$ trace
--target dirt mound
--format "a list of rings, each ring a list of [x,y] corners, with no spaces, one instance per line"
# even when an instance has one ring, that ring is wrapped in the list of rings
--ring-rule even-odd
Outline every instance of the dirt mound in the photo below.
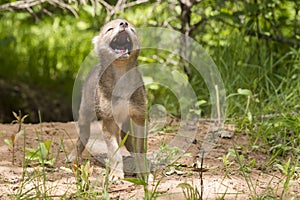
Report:
[[[0,124],[0,199],[15,199],[15,195],[22,194],[24,199],[29,194],[41,197],[43,193],[54,199],[65,199],[73,196],[78,193],[80,183],[73,172],[74,165],[65,163],[65,158],[67,154],[72,148],[77,137],[77,133],[75,123],[70,122],[68,123],[58,123],[24,124],[25,134],[19,137],[15,146],[15,158],[14,165],[12,165],[12,150],[4,143],[4,139],[10,139],[12,133],[15,133],[18,129],[18,125],[14,124],[6,125]],[[260,153],[254,152],[244,152],[244,147],[248,147],[249,142],[246,136],[238,135],[231,139],[220,139],[217,145],[204,160],[203,185],[203,199],[215,199],[223,197],[226,199],[251,199],[254,194],[261,194],[272,195],[279,198],[284,184],[285,177],[275,170],[271,171],[261,170],[260,166],[267,162],[266,156]],[[200,172],[195,170],[194,166],[200,145],[203,140],[206,124],[200,124],[196,140],[189,148],[186,155],[170,166],[163,167],[154,173],[156,178],[154,184],[148,187],[149,191],[153,190],[158,183],[156,190],[159,199],[185,199],[182,188],[187,183],[200,191],[201,185]],[[52,167],[47,167],[43,174],[43,169],[37,161],[32,161],[23,170],[24,164],[24,147],[37,149],[39,142],[51,141],[50,156],[46,159],[55,158],[55,161]],[[101,198],[105,181],[105,168],[98,165],[98,161],[85,150],[83,158],[79,163],[84,163],[86,159],[89,159],[94,169],[91,175],[89,176],[91,191],[90,195],[94,194],[95,196],[89,196],[85,199],[93,198]],[[138,186],[128,182],[124,181],[117,184],[110,184],[108,191],[108,195],[113,199],[143,199],[144,195],[144,190],[142,186]],[[235,148],[233,146],[241,148],[241,154],[248,155],[244,158],[249,160],[256,158],[257,160],[256,165],[251,168],[251,172],[247,172],[249,176],[243,176],[238,165],[229,158],[227,165],[223,160],[230,148]],[[148,151],[161,148],[162,144],[167,142],[175,136],[175,132],[165,132],[149,135],[148,142]],[[300,178],[290,181],[290,192],[285,194],[284,199],[288,199],[293,196],[299,199],[300,183]],[[106,145],[100,140],[96,141],[93,135],[91,143],[95,143],[96,148],[94,150],[106,148],[100,145]],[[98,132],[92,125],[92,132]],[[249,187],[249,180],[252,181]],[[42,192],[40,196],[38,192]]]

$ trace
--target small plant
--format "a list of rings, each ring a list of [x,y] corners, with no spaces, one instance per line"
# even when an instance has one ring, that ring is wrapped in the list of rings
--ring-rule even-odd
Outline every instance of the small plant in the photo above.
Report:
[[[183,188],[182,189],[183,193],[186,200],[198,200],[202,199],[201,196],[201,195],[196,186],[192,186],[191,184],[187,183],[180,183],[177,187]]]
[[[296,163],[293,165],[292,166],[291,159],[290,157],[287,162],[284,165],[278,164],[275,165],[286,177],[283,188],[281,195],[281,199],[283,199],[286,197],[284,196],[286,192],[287,190],[288,192],[290,180],[294,177],[298,169],[299,171],[300,167],[297,167],[298,163]]]
[[[48,158],[51,156],[50,149],[51,145],[51,141],[49,140],[45,140],[47,141],[41,142],[39,143],[38,148],[34,149],[35,148],[26,148],[27,152],[25,154],[25,159],[32,161],[38,161],[38,165],[39,164],[50,166],[53,166],[53,164],[55,160],[55,158]]]
[[[195,105],[197,108],[198,109],[191,109],[190,112],[192,112],[197,115],[200,116],[202,115],[203,109],[200,108],[200,106],[207,104],[207,101],[203,100],[198,100],[200,101],[197,101]]]
[[[88,160],[84,165],[80,165],[74,164],[72,170],[76,178],[76,183],[77,189],[81,192],[87,192],[90,188],[90,181],[89,179],[93,172],[93,166],[90,166],[90,161]]]
[[[110,199],[109,195],[108,190],[111,184],[111,182],[109,180],[110,169],[109,165],[106,165],[105,170],[105,175],[103,185],[103,191],[101,199],[105,200],[109,200]]]
[[[24,134],[24,130],[20,130],[22,129],[22,125],[24,122],[24,120],[29,116],[27,115],[26,115],[22,117],[21,111],[19,111],[19,115],[17,115],[14,111],[13,114],[15,118],[16,119],[12,121],[13,124],[17,123],[19,125],[18,128],[17,133],[13,133],[11,136],[10,140],[8,139],[4,139],[4,141],[12,151],[12,165],[14,165],[15,153],[15,144],[17,140],[20,136]]]
[[[230,170],[230,168],[233,164],[235,162],[230,161],[229,159],[232,155],[233,157],[233,152],[231,151],[229,151],[226,155],[222,157],[222,159],[225,171],[225,177],[227,176]]]
[[[245,105],[243,120],[240,121],[240,129],[247,128],[251,130],[253,129],[253,115],[249,108],[250,108],[250,106],[251,100],[256,103],[259,103],[259,99],[249,90],[247,89],[243,89],[239,88],[237,91],[237,93],[233,93],[228,96],[227,99],[234,96],[244,96],[247,98],[246,103],[246,107]]]
[[[256,161],[255,157],[254,159],[253,159],[248,163],[246,163],[244,156],[239,154],[239,152],[235,149],[230,149],[228,154],[229,154],[234,157],[239,166],[239,170],[244,178],[248,186],[249,190],[252,195],[252,197],[257,197],[257,194],[251,178],[250,175],[252,167],[255,165]]]
[[[155,181],[156,179],[156,174],[154,174],[153,179],[153,181],[152,179],[154,185],[153,186],[150,190],[150,185],[151,185],[148,181],[149,175],[150,177],[150,173],[147,173],[144,180],[140,178],[125,178],[124,180],[135,184],[136,185],[143,186],[144,190],[144,200],[153,200],[158,198],[159,194],[158,190],[158,186],[159,186],[162,179]]]
[[[39,142],[36,148],[26,148],[26,134],[24,129],[24,157],[25,160],[23,164],[22,182],[21,182],[18,190],[14,197],[17,199],[49,199],[49,193],[52,187],[48,187],[47,184],[48,179],[47,178],[48,167],[52,167],[55,160],[55,158],[51,158],[50,148],[51,146],[51,141],[47,140],[43,142]],[[29,166],[33,166],[33,171],[28,172],[27,167]],[[36,161],[33,164],[32,161]]]
[[[156,199],[161,195],[158,191],[158,187],[160,184],[163,178],[157,179],[157,175],[156,173],[152,174],[148,172],[144,174],[144,177],[134,178],[125,178],[124,180],[135,184],[141,186],[143,186],[144,190],[144,200],[149,200]],[[151,164],[155,164],[155,167],[159,167],[166,163],[173,161],[173,164],[172,163],[169,171],[164,174],[166,175],[170,175],[174,173],[178,175],[182,175],[184,173],[181,171],[176,169],[175,167],[179,167],[180,169],[181,165],[179,164],[174,163],[178,157],[179,159],[178,155],[181,151],[177,147],[171,148],[166,145],[167,144],[162,144],[159,151],[153,160],[158,161],[154,163]],[[183,156],[191,156],[188,154],[183,154]],[[151,183],[149,182],[151,179]]]
[[[154,162],[153,163],[154,166],[157,167],[165,165],[167,163],[173,162],[177,160],[181,154],[182,153],[180,149],[179,148],[175,146],[176,147],[169,147],[166,143],[162,143],[162,144],[153,159]]]

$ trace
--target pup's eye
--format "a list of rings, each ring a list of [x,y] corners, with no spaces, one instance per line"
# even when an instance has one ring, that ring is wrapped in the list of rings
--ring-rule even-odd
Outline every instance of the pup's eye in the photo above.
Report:
[[[106,31],[108,32],[114,29],[112,28],[110,28]]]

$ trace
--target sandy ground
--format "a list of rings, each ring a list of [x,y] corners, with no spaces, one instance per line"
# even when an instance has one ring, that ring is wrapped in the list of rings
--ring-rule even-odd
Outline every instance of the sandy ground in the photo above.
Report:
[[[43,188],[43,180],[47,180],[44,185],[47,189],[47,195],[57,199],[68,197],[77,191],[75,175],[72,171],[72,164],[65,164],[66,155],[70,152],[73,147],[77,137],[77,130],[74,122],[68,123],[58,123],[24,124],[21,129],[25,129],[25,134],[19,137],[15,144],[15,153],[14,166],[12,163],[12,151],[4,141],[4,139],[10,139],[12,134],[17,132],[19,126],[15,124],[0,124],[0,199],[15,199],[12,195],[29,191],[32,193],[38,193],[37,188]],[[271,194],[280,197],[285,179],[285,177],[275,169],[261,170],[263,165],[267,163],[267,157],[263,154],[256,152],[247,152],[249,142],[244,134],[235,134],[233,138],[229,139],[219,139],[218,143],[204,160],[203,185],[203,199],[217,199],[223,197],[226,199],[251,199],[251,195],[255,194]],[[161,167],[157,171],[152,172],[156,178],[154,184],[160,179],[160,182],[157,190],[159,195],[158,199],[184,199],[184,195],[181,188],[177,186],[182,183],[189,183],[201,191],[200,182],[201,182],[199,170],[194,168],[201,143],[203,140],[207,124],[201,123],[197,131],[196,138],[186,151],[189,154],[180,158],[174,165]],[[82,158],[79,162],[83,163],[89,158],[93,167],[93,172],[90,177],[90,181],[95,187],[93,191],[102,192],[105,170],[99,160],[101,160],[101,155],[106,153],[106,146],[101,137],[98,123],[94,123],[92,127],[92,135],[89,144],[89,150],[84,152]],[[45,175],[47,177],[40,176],[42,170],[41,166],[36,161],[32,162],[23,171],[24,161],[24,146],[27,148],[37,148],[38,143],[48,140],[51,141],[51,158],[56,158],[52,168],[47,168]],[[113,199],[142,199],[144,195],[144,188],[125,181],[109,185],[109,196]],[[245,157],[246,163],[256,157],[256,162],[255,166],[251,168],[251,172],[247,180],[242,175],[238,165],[234,163],[227,167],[227,171],[222,159],[228,152],[228,150],[236,147]],[[150,134],[148,138],[148,151],[153,152],[157,151],[163,143],[169,143],[176,135],[176,128],[170,129]],[[289,192],[285,194],[284,199],[289,199],[293,197],[300,200],[300,180],[299,179],[292,179],[289,184]],[[123,149],[124,156],[129,153]],[[153,185],[148,188],[153,189]]]

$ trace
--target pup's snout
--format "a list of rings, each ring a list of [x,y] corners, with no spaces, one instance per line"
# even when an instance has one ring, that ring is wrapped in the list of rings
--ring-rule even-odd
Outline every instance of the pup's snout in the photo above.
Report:
[[[124,21],[120,23],[120,26],[124,28],[127,28],[128,27],[128,23],[125,21]]]

